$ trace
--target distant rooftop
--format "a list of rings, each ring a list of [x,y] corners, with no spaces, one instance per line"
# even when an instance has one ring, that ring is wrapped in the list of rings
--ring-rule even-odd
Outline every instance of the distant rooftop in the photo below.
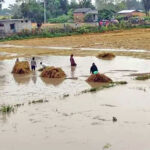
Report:
[[[93,10],[90,8],[77,8],[79,9],[75,9],[74,13],[85,13],[98,14],[98,11],[97,10]]]
[[[139,10],[123,10],[118,12],[119,14],[123,14],[135,12],[142,12]]]
[[[77,8],[79,9],[75,9],[74,13],[85,13],[89,11],[93,11],[92,10],[91,8]]]
[[[4,20],[0,20],[0,22],[9,22],[16,21],[14,22],[19,21],[29,20],[27,19],[2,19]]]

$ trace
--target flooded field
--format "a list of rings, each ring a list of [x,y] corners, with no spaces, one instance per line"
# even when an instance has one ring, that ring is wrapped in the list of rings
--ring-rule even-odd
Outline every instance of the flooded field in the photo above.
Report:
[[[69,62],[69,56],[38,56],[36,59],[38,64],[38,68],[40,68],[39,64],[41,61],[51,66],[57,66],[62,68],[66,72],[67,78],[74,77],[76,79],[54,80],[45,79],[40,77],[40,71],[33,72],[29,75],[21,76],[11,74],[12,68],[14,64],[15,60],[10,60],[0,61],[0,96],[1,94],[0,104],[24,104],[12,113],[8,114],[0,114],[0,149],[5,150],[40,150],[42,149],[47,150],[51,149],[56,150],[77,150],[102,150],[106,149],[115,150],[134,150],[149,149],[150,147],[149,141],[150,135],[148,134],[150,129],[150,80],[142,81],[137,81],[129,74],[150,72],[150,60],[119,56],[110,61],[97,59],[96,57],[74,57],[78,65],[76,68],[71,68]],[[90,85],[85,81],[89,73],[90,66],[94,61],[99,69],[100,73],[104,73],[115,81],[127,81],[128,85],[120,85],[92,93],[88,93],[80,94],[82,91],[98,85]],[[47,102],[29,103],[40,99],[46,100]],[[29,60],[29,58],[22,58],[22,60]],[[113,117],[117,118],[117,121],[113,121]]]
[[[36,58],[38,64],[38,68],[40,68],[40,63],[41,61],[51,66],[61,67],[66,73],[68,78],[75,78],[74,80],[70,79],[61,80],[61,79],[57,80],[53,79],[41,78],[39,70],[28,75],[16,75],[11,73],[15,60],[9,60],[1,61],[0,64],[1,71],[0,76],[1,76],[0,83],[1,81],[0,87],[0,91],[1,99],[0,104],[7,103],[12,103],[17,101],[19,102],[23,102],[32,100],[52,98],[59,98],[66,94],[74,95],[86,89],[92,87],[85,81],[90,74],[90,67],[93,62],[97,64],[101,73],[104,73],[109,76],[115,81],[121,80],[125,80],[133,82],[133,77],[127,76],[133,73],[144,72],[148,72],[150,69],[146,66],[150,66],[150,61],[142,59],[131,58],[127,57],[118,57],[110,61],[102,60],[98,59],[95,57],[75,57],[78,64],[77,68],[70,67],[69,56],[44,56]],[[30,61],[30,58],[22,58],[22,60],[26,60]]]

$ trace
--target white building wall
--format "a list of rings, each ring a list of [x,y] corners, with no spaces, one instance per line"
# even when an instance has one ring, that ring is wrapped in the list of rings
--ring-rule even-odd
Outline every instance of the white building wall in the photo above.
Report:
[[[0,32],[1,30],[0,34],[1,33],[3,29],[4,31],[4,33],[7,34],[18,33],[22,31],[23,30],[27,30],[31,31],[32,27],[31,21],[27,20],[10,20],[6,21],[3,22],[1,21],[0,20],[0,24],[4,24],[4,27],[0,27]],[[12,30],[10,26],[11,24],[15,24],[14,25],[15,28],[13,29]]]

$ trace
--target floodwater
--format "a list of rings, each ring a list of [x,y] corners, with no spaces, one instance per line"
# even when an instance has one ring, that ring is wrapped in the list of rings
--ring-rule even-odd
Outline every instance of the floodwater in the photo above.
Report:
[[[134,73],[139,73],[150,72],[150,60],[139,59],[128,57],[117,57],[112,60],[101,60],[94,57],[74,57],[78,65],[75,69],[69,66],[69,56],[43,56],[41,57],[36,57],[37,63],[43,62],[49,65],[57,66],[61,67],[66,73],[68,78],[71,77],[77,77],[76,80],[67,79],[63,81],[59,81],[44,79],[39,76],[41,74],[37,71],[30,74],[32,75],[21,76],[10,74],[15,60],[6,60],[0,62],[0,96],[1,94],[0,104],[13,104],[24,103],[24,105],[20,107],[13,113],[6,115],[0,114],[0,149],[3,150],[42,150],[40,149],[49,150],[49,149],[56,150],[101,150],[105,149],[118,150],[134,150],[149,149],[150,147],[149,141],[150,135],[149,133],[150,129],[150,81],[137,81],[133,79],[135,78],[127,75]],[[107,75],[115,81],[128,81],[128,85],[121,85],[93,93],[89,93],[78,95],[81,91],[92,87],[85,81],[89,73],[89,68],[94,61],[98,67],[100,72]],[[38,100],[40,99],[49,100],[45,103],[31,104],[29,106],[28,102],[34,100]],[[117,122],[112,121],[113,116],[117,118]],[[68,93],[70,97],[62,97]],[[29,58],[22,58],[22,60],[29,60]]]

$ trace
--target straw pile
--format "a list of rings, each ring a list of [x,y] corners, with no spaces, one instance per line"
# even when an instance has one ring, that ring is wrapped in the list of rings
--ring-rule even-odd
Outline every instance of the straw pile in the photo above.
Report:
[[[100,73],[96,74],[93,74],[85,81],[90,82],[97,82],[108,83],[113,81],[110,79],[110,78],[103,74],[98,74]]]
[[[100,55],[99,53],[97,57],[101,59],[112,59],[116,56],[112,53],[100,53]]]
[[[19,74],[26,74],[30,73],[30,66],[28,62],[29,61],[18,61],[20,62],[16,62],[13,68],[12,73]]]
[[[41,77],[54,78],[65,78],[66,76],[65,72],[60,68],[51,67],[47,67],[42,71],[41,76]]]

